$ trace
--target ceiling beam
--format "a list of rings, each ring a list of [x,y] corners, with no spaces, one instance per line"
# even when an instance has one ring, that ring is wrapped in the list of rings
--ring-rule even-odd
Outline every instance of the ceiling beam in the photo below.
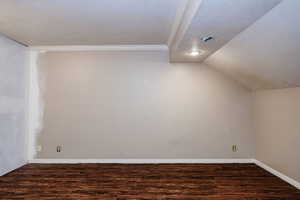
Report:
[[[184,0],[182,4],[180,5],[173,25],[172,30],[169,37],[168,42],[169,49],[177,49],[184,36],[190,25],[194,17],[197,13],[203,0]]]

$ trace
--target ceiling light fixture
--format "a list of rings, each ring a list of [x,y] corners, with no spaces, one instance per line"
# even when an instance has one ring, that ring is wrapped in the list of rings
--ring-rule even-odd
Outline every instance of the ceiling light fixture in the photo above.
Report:
[[[195,57],[203,55],[205,51],[202,50],[197,48],[192,48],[190,51],[186,52],[186,55],[190,56]]]
[[[193,50],[188,54],[191,56],[196,56],[200,55],[200,52],[197,50]]]

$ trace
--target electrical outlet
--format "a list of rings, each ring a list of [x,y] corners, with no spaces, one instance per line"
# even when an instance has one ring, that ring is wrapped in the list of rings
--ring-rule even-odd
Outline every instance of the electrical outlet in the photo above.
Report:
[[[39,144],[36,148],[37,152],[41,152],[42,150],[42,146],[40,145]]]
[[[232,152],[237,152],[238,150],[237,145],[232,145]]]
[[[59,144],[56,149],[57,152],[61,152],[62,148]]]

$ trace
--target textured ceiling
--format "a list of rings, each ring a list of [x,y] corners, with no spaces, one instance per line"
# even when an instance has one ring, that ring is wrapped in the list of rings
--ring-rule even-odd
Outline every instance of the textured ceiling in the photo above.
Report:
[[[285,0],[263,17],[228,43],[222,48],[206,60],[205,63],[229,75],[247,87],[254,90],[261,89],[267,89],[293,87],[300,86],[300,28],[299,24],[300,20],[300,0]]]
[[[189,23],[189,25],[183,36],[177,44],[171,47],[171,62],[200,62],[220,48],[242,31],[252,24],[279,3],[282,0],[201,0],[203,1],[195,0],[195,2],[200,2],[200,6]],[[200,56],[192,57],[186,54],[192,49],[200,49],[205,52]],[[205,43],[200,39],[205,36],[214,36],[216,39]],[[190,9],[185,12],[194,12]]]
[[[0,0],[0,31],[11,38],[28,45],[107,45],[142,44],[166,44],[179,5],[181,0]]]

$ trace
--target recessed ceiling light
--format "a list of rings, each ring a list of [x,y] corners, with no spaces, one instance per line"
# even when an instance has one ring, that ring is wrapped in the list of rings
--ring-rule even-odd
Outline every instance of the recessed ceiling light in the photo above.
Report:
[[[200,49],[194,48],[192,50],[186,53],[186,55],[194,57],[200,56],[204,54],[204,51]]]
[[[200,52],[198,50],[194,50],[190,52],[189,55],[192,56],[196,56],[200,55]]]

